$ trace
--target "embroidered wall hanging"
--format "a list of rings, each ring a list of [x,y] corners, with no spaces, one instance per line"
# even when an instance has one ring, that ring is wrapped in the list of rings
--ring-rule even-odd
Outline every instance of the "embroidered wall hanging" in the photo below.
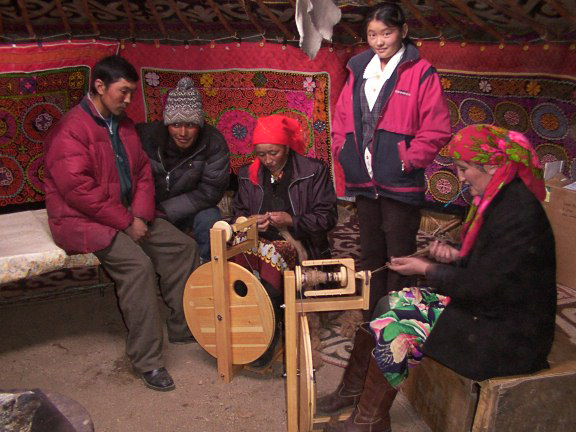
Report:
[[[207,122],[218,129],[224,136],[229,146],[232,172],[237,173],[239,167],[253,160],[252,137],[254,127],[258,117],[279,113],[297,119],[301,124],[306,144],[306,156],[322,159],[329,167],[332,160],[330,144],[329,111],[329,76],[326,72],[312,73],[279,71],[262,69],[240,70],[233,69],[229,70],[191,71],[142,68],[141,72],[146,121],[161,120],[166,96],[183,76],[190,76],[201,94]]]
[[[72,107],[80,101],[88,89],[90,68],[86,66],[79,66],[26,73],[10,73],[0,74],[0,207],[15,204],[25,204],[44,201],[43,184],[44,175],[43,158],[43,141],[53,125]]]
[[[525,134],[536,149],[542,163],[558,160],[564,160],[564,173],[576,181],[576,78],[528,74],[509,74],[439,71],[443,88],[448,100],[452,129],[453,133],[470,124],[489,123]],[[427,201],[460,205],[466,205],[471,201],[468,192],[461,193],[461,185],[456,175],[456,171],[444,148],[440,152],[433,164],[426,169],[426,176],[428,184]]]

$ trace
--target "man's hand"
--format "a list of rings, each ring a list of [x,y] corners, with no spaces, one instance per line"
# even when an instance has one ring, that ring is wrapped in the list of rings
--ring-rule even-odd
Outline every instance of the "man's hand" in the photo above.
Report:
[[[134,217],[132,224],[127,228],[123,231],[135,242],[137,242],[147,237],[148,233],[148,228],[145,222],[141,218]]]

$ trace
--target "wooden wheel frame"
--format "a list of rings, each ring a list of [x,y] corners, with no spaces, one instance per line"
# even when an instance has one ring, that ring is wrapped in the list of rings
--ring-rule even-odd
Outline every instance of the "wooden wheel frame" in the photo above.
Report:
[[[257,359],[266,351],[272,340],[275,327],[275,321],[273,307],[269,297],[261,283],[250,271],[235,263],[227,262],[229,277],[228,291],[230,300],[230,311],[229,318],[231,338],[232,364],[247,364]],[[187,323],[192,333],[198,342],[208,353],[217,358],[216,329],[216,320],[221,319],[215,314],[212,262],[200,266],[188,278],[184,292],[183,307]]]
[[[362,280],[359,294],[346,295],[342,293],[342,289],[325,290],[325,297],[308,298],[302,295],[302,269],[297,268],[293,271],[288,270],[284,272],[285,333],[285,344],[287,423],[288,432],[311,432],[316,427],[329,421],[331,417],[316,417],[316,389],[313,365],[311,344],[308,324],[307,313],[340,310],[362,309],[367,310],[369,306],[369,281],[370,275],[366,272],[355,272],[353,260],[342,259],[326,261],[328,260],[307,261],[307,266],[342,265],[347,269],[346,279],[349,285],[357,279]],[[329,297],[330,292],[335,295]]]
[[[312,357],[312,351],[308,320],[306,314],[301,314],[298,325],[298,344],[297,361],[299,372],[297,384],[298,386],[298,422],[300,431],[312,431],[313,427],[316,400],[315,396],[316,392],[313,362]]]

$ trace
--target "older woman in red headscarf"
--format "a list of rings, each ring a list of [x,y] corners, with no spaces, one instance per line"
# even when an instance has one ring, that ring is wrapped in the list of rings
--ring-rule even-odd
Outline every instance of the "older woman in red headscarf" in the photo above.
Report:
[[[274,305],[278,307],[282,302],[282,274],[285,269],[294,267],[300,259],[314,259],[331,258],[327,234],[335,225],[337,221],[336,196],[328,168],[319,160],[303,156],[305,146],[299,121],[279,114],[258,119],[253,136],[255,158],[252,163],[241,168],[238,175],[238,191],[233,202],[234,219],[240,216],[254,216],[258,218],[259,244],[257,249],[237,256],[234,261],[258,274]],[[266,365],[266,356],[254,366]]]
[[[469,186],[474,200],[464,226],[462,244],[460,250],[435,241],[431,246],[428,258],[416,257],[392,258],[388,268],[405,275],[424,275],[433,288],[409,288],[392,293],[381,301],[370,324],[372,339],[365,337],[356,342],[342,382],[336,392],[319,400],[318,409],[324,412],[338,410],[346,406],[356,406],[349,421],[329,427],[328,431],[355,431],[390,430],[389,410],[398,388],[408,374],[408,367],[416,364],[426,354],[464,376],[478,381],[493,377],[531,373],[548,366],[547,357],[553,341],[556,304],[555,261],[554,240],[551,228],[540,202],[546,196],[537,155],[523,134],[488,125],[471,125],[458,132],[449,144],[449,150],[457,169],[460,180]]]

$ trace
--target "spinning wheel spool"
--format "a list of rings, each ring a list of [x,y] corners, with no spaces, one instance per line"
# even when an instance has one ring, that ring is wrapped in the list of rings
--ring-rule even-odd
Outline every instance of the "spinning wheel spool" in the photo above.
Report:
[[[303,288],[311,288],[318,285],[329,283],[336,284],[340,287],[346,287],[348,284],[348,275],[346,267],[342,266],[336,271],[330,272],[326,272],[312,268],[304,270],[301,266],[297,266],[295,270],[296,280],[296,286]]]
[[[258,359],[266,350],[271,343],[275,327],[275,321],[273,307],[268,295],[260,282],[251,272],[239,265],[231,262],[227,262],[229,274],[230,319],[232,364],[246,364]],[[188,325],[192,333],[200,345],[212,356],[217,357],[216,342],[216,322],[214,302],[213,278],[212,263],[206,263],[196,269],[190,276],[185,286],[183,308]]]
[[[288,432],[311,432],[314,427],[329,421],[330,417],[315,417],[316,405],[316,393],[310,336],[308,325],[307,313],[340,310],[362,309],[367,310],[369,306],[369,272],[355,272],[353,258],[305,261],[293,271],[288,270],[284,272],[285,333],[286,346],[285,353],[287,391],[286,395]],[[336,288],[313,289],[315,283],[337,285]],[[313,267],[328,268],[329,265],[332,271],[323,272]],[[357,293],[355,284],[359,281]]]
[[[232,240],[234,233],[238,231],[237,226],[242,223],[243,223],[249,220],[245,217],[240,215],[237,219],[235,224],[231,225],[227,222],[223,220],[218,221],[214,223],[213,228],[220,229],[224,230],[225,234],[225,242],[229,242]]]

